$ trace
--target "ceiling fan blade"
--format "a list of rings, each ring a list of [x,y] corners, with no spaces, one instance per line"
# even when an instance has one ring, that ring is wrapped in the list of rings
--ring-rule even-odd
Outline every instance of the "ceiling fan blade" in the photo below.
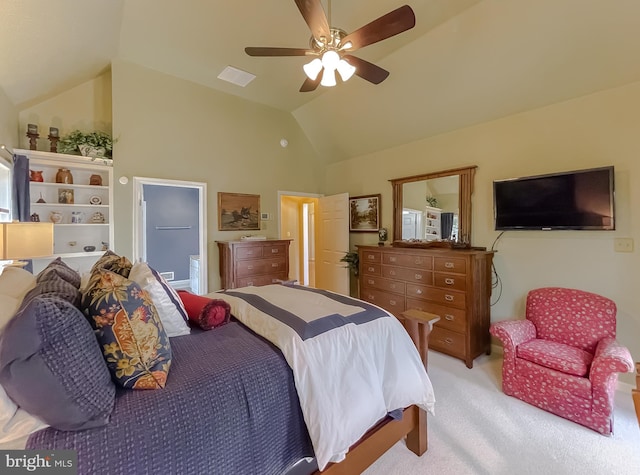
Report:
[[[349,42],[351,43],[351,47],[344,49],[347,51],[354,51],[365,46],[381,41],[415,27],[415,15],[410,6],[405,5],[395,10],[388,13],[344,37],[341,42],[341,47]]]
[[[307,77],[304,82],[299,91],[300,92],[310,92],[316,90],[321,80],[322,74],[320,73],[315,80],[313,80]]]
[[[390,73],[384,69],[374,64],[360,58],[350,55],[344,55],[343,59],[356,68],[355,74],[364,79],[374,84],[379,84],[387,78]]]
[[[265,47],[246,47],[245,52],[250,56],[304,56],[311,51],[307,49],[297,48],[266,47]]]
[[[322,37],[329,38],[330,34],[330,30],[326,16],[322,6],[320,0],[294,0],[299,10],[311,31],[314,38],[319,39]]]

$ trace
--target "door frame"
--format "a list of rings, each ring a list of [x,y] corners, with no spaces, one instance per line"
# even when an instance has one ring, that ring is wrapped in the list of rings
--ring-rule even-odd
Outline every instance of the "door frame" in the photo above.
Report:
[[[134,176],[133,181],[134,202],[133,207],[133,261],[138,263],[144,254],[145,242],[143,242],[144,233],[143,228],[144,224],[143,219],[142,205],[143,185],[154,185],[178,187],[193,188],[198,190],[199,202],[199,254],[200,258],[199,265],[199,283],[198,294],[202,295],[208,293],[207,237],[207,184],[203,182],[164,179]]]

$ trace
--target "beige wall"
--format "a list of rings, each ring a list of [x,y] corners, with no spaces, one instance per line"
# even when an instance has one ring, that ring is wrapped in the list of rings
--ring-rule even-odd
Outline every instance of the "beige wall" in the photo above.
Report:
[[[323,171],[307,139],[290,114],[260,105],[189,82],[129,63],[120,61],[112,65],[114,136],[120,139],[114,147],[114,173],[117,178],[138,176],[206,182],[208,195],[208,268],[209,290],[220,289],[218,250],[215,240],[238,239],[243,233],[218,231],[217,212],[217,192],[258,193],[261,197],[261,211],[277,216],[277,190],[316,192],[320,190]],[[115,196],[115,250],[126,255],[132,255],[132,180],[125,186],[116,181]],[[262,234],[272,237],[279,236],[276,219],[263,222]],[[286,138],[289,144],[287,148],[280,147],[280,138]]]
[[[77,129],[85,132],[89,132],[98,130],[111,134],[112,130],[112,121],[111,72],[107,71],[94,79],[81,84],[52,98],[20,111],[18,119],[20,139],[20,147],[28,150],[29,146],[28,138],[25,136],[27,124],[32,123],[38,125],[40,137],[37,142],[37,150],[50,151],[50,142],[47,138],[49,131],[49,127],[58,127],[61,137]]]
[[[392,230],[392,195],[388,179],[477,164],[473,202],[473,245],[490,247],[499,234],[494,228],[492,204],[492,181],[496,179],[610,165],[615,166],[617,231],[514,231],[506,232],[496,244],[495,267],[501,283],[493,292],[492,322],[523,315],[525,295],[529,289],[544,286],[567,286],[595,292],[611,298],[618,304],[618,339],[630,348],[636,360],[640,359],[640,226],[638,211],[640,203],[640,115],[637,111],[640,100],[640,82],[460,130],[332,165],[327,168],[327,194],[347,191],[352,195],[383,193],[382,225]],[[613,247],[615,237],[635,238],[634,253],[615,253]],[[351,234],[351,244],[376,242],[376,235]]]
[[[0,88],[0,143],[4,144],[11,149],[18,147],[18,129],[17,125],[18,119],[18,112],[13,103],[11,102],[2,88]],[[1,153],[1,156],[5,159],[9,158],[6,153]]]

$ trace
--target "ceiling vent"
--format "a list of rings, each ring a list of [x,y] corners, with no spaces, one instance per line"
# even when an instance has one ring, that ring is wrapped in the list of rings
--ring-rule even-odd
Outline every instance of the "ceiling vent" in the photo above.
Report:
[[[217,77],[220,79],[242,87],[244,87],[252,81],[256,76],[252,74],[238,69],[230,66],[227,66]]]

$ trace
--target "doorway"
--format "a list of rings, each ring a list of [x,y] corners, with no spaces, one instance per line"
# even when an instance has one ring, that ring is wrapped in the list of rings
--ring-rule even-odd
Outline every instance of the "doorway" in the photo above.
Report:
[[[208,293],[207,274],[206,231],[206,183],[138,177],[134,177],[134,248],[133,257],[135,262],[146,262],[159,273],[176,289],[185,289],[200,295]]]

